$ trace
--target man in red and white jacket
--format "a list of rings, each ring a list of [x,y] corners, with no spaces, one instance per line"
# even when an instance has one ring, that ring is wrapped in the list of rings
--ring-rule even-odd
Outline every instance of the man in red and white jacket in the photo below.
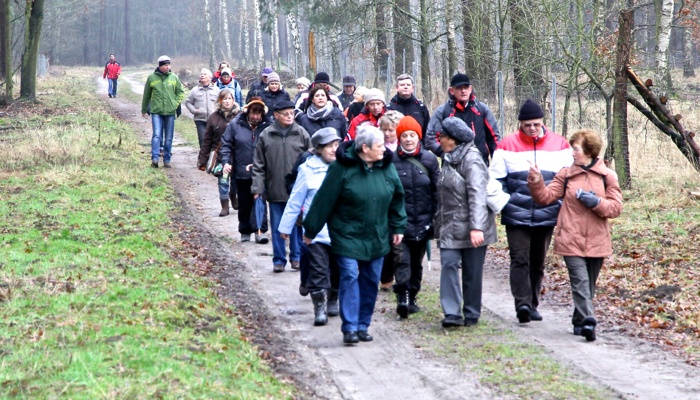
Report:
[[[117,82],[118,78],[121,73],[121,68],[120,64],[116,60],[115,54],[110,54],[109,61],[105,66],[103,74],[103,79],[108,79],[109,84],[108,95],[111,98],[116,97],[117,91]]]

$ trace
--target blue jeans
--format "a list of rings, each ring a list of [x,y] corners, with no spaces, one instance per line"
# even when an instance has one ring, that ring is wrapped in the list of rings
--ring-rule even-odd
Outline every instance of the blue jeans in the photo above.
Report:
[[[117,92],[117,80],[119,79],[114,79],[108,78],[108,82],[109,86],[108,93],[109,94],[113,96],[116,96]]]
[[[201,149],[203,141],[205,136],[206,128],[207,121],[194,121],[196,128],[197,131],[199,148]]]
[[[362,261],[342,256],[337,256],[337,262],[340,272],[339,296],[340,306],[340,316],[342,320],[341,331],[345,332],[363,330],[367,330],[370,325],[378,293],[378,288],[383,262],[383,257],[376,258],[369,261]]]
[[[230,185],[233,181],[231,180],[231,176],[230,175],[225,179],[224,180],[223,176],[217,178],[220,200],[229,200],[229,195]]]
[[[284,210],[286,206],[286,202],[269,202],[271,230],[272,234],[273,260],[274,265],[280,264],[285,266],[287,262],[286,256],[285,240],[281,238],[278,229]],[[299,234],[301,229],[293,229],[290,236],[290,252],[289,256],[291,261],[300,261],[300,239]]]
[[[152,160],[154,161],[158,161],[160,153],[160,148],[163,147],[163,158],[165,162],[170,162],[174,130],[175,115],[165,115],[151,114],[153,133],[151,142]],[[161,140],[165,142],[162,145]]]

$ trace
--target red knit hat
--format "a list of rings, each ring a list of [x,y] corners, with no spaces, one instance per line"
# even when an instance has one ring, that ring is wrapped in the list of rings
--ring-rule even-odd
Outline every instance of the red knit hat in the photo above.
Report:
[[[420,125],[413,117],[409,116],[403,116],[399,122],[396,128],[396,133],[399,138],[403,132],[408,131],[412,131],[416,132],[420,140],[422,137],[422,129]]]

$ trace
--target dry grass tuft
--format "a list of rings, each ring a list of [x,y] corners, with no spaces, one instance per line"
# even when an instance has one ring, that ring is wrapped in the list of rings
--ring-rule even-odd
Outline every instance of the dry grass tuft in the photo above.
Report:
[[[87,141],[77,140],[68,135],[69,129],[57,127],[46,127],[42,129],[29,129],[24,132],[24,137],[13,142],[12,146],[6,146],[0,147],[0,170],[9,171],[18,171],[44,164],[53,166],[72,165],[81,165],[90,161],[89,149],[90,145]],[[70,131],[75,132],[76,128],[70,128]],[[86,129],[83,136],[88,134]]]

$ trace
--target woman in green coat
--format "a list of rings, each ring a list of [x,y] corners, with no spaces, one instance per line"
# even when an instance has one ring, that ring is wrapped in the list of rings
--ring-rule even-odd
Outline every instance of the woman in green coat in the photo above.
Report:
[[[391,162],[392,154],[384,148],[384,136],[378,128],[366,125],[359,129],[355,140],[342,143],[336,152],[336,161],[330,165],[326,176],[313,201],[303,224],[305,229],[304,241],[309,244],[327,222],[332,245],[332,252],[336,255],[340,271],[339,301],[344,344],[373,341],[373,337],[368,332],[376,301],[383,258],[390,250],[390,241],[397,245],[401,242],[407,221],[404,204],[404,192],[396,170]]]

